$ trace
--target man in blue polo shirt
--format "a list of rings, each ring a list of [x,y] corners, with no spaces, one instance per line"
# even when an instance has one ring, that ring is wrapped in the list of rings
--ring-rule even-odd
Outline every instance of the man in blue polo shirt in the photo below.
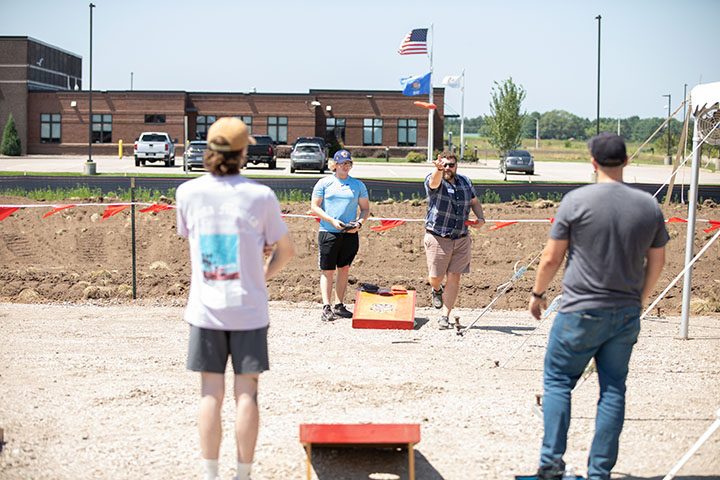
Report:
[[[466,223],[471,209],[477,218],[477,222],[471,222],[471,227],[480,228],[485,222],[482,206],[476,196],[471,182],[467,176],[457,174],[457,159],[454,153],[445,151],[433,162],[435,169],[425,178],[425,185],[428,201],[428,208],[425,224],[426,231],[424,243],[429,274],[428,279],[431,286],[431,302],[434,307],[443,311],[438,323],[440,329],[450,328],[449,317],[458,295],[461,275],[470,271],[471,249],[472,243]],[[441,285],[445,278],[445,286]]]
[[[337,317],[350,318],[353,314],[344,306],[344,296],[346,291],[350,266],[359,248],[358,232],[369,215],[369,202],[367,189],[363,182],[350,176],[349,172],[353,165],[350,153],[346,150],[339,150],[328,164],[334,174],[319,180],[312,191],[311,209],[321,219],[318,237],[319,255],[319,266],[321,271],[320,284],[323,307],[321,321],[334,321]],[[331,308],[334,276],[337,269],[337,277],[335,284],[335,303]]]

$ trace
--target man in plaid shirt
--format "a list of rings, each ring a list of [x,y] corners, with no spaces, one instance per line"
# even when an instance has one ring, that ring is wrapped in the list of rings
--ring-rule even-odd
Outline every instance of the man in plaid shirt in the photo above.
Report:
[[[424,239],[424,244],[429,274],[428,279],[431,286],[431,302],[434,307],[443,311],[438,323],[440,329],[450,328],[449,317],[458,295],[461,275],[470,271],[471,250],[472,242],[466,223],[471,209],[478,220],[469,223],[473,228],[480,228],[485,222],[482,207],[474,192],[472,184],[468,177],[457,174],[457,159],[454,153],[445,151],[433,162],[435,169],[425,178],[425,187],[428,199],[428,209],[425,222],[426,233]]]

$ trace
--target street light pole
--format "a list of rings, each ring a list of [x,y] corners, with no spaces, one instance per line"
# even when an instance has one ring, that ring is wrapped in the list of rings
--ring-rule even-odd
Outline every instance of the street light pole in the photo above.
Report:
[[[95,4],[91,3],[89,5],[90,12],[89,51],[89,102],[88,125],[88,159],[84,166],[84,175],[94,175],[96,172],[96,165],[92,158],[92,129],[93,125],[92,118],[93,114],[92,105],[92,42],[93,27],[92,25],[93,19],[93,8],[95,8]]]
[[[687,83],[685,83],[684,86],[684,100],[685,104],[683,106],[683,125],[685,125],[686,119],[686,113],[688,108],[687,87]],[[685,143],[684,141],[683,150],[683,157],[684,159],[687,155],[686,149],[687,145],[687,137]],[[681,191],[682,193],[682,188]]]
[[[465,69],[463,68],[461,76],[461,82],[462,80],[461,89],[461,114],[460,137],[460,161],[464,160],[465,152],[465,145],[464,122],[464,100],[465,78]]]
[[[535,120],[536,126],[535,145],[535,149],[538,150],[539,148],[539,118],[536,118]]]
[[[666,130],[667,130],[667,152],[665,162],[665,164],[669,165],[671,161],[671,155],[670,151],[671,139],[670,135],[671,135],[670,129],[671,109],[671,94],[666,94],[662,97],[667,97],[668,99],[667,111],[668,111]]]
[[[601,33],[601,15],[599,15],[594,18],[598,21],[598,42],[597,49],[598,47],[597,70],[597,103],[596,126],[596,135],[600,134],[600,73]]]

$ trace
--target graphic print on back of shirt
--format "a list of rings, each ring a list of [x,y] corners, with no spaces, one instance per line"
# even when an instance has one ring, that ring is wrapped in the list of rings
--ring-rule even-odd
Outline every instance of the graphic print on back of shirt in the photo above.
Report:
[[[239,245],[239,239],[237,234],[214,234],[201,234],[199,239],[202,263],[202,268],[203,276],[206,281],[210,281],[214,280],[221,281],[240,279],[240,267],[238,259]]]

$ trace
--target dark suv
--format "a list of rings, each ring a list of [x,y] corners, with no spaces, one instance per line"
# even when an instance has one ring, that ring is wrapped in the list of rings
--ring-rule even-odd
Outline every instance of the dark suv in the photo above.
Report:
[[[512,171],[525,173],[529,175],[534,175],[534,160],[531,154],[525,150],[510,150],[505,157],[500,160],[499,169],[500,172],[505,174]]]

